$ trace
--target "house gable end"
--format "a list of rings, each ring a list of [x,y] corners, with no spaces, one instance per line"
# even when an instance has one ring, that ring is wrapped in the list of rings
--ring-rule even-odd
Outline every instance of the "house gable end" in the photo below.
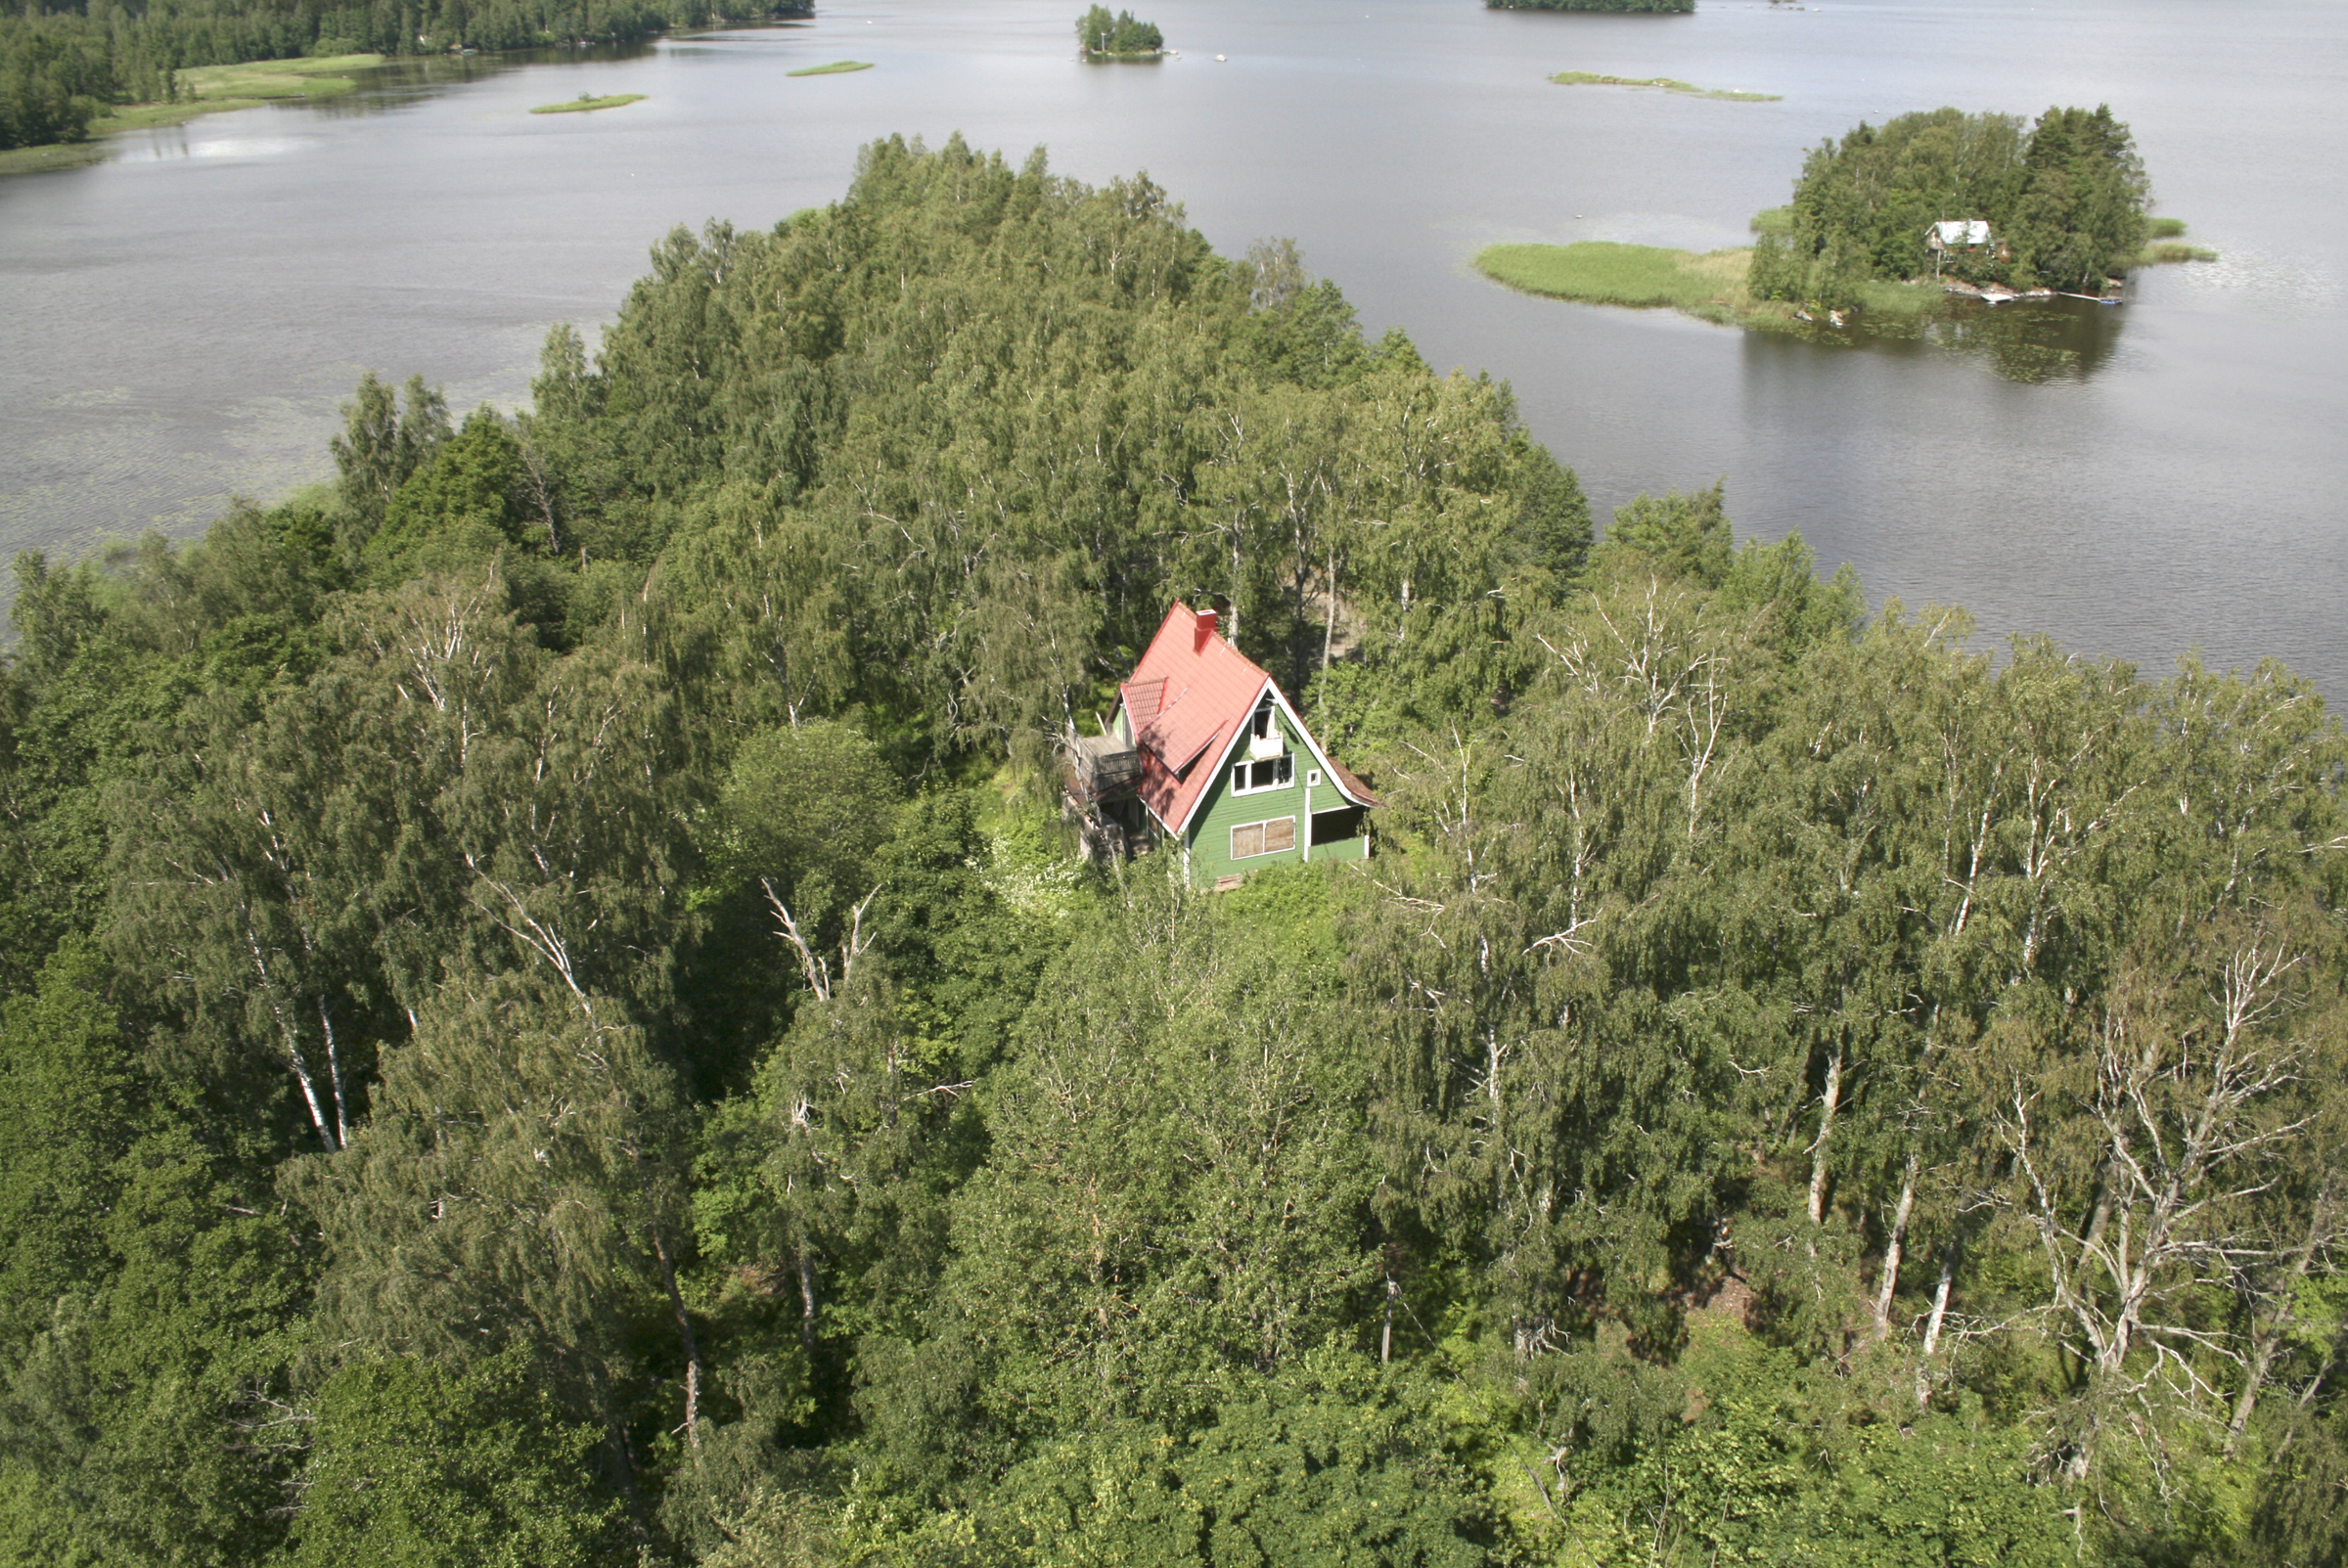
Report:
[[[1227,791],[1228,771],[1253,738],[1252,717],[1266,701],[1272,703],[1290,753],[1301,754],[1293,824],[1276,832],[1266,827],[1265,842],[1306,848],[1313,817],[1377,805],[1375,795],[1330,755],[1273,677],[1217,635],[1217,616],[1176,603],[1120,691],[1114,728],[1131,738],[1141,757],[1137,797],[1161,830],[1191,846],[1204,814],[1220,816],[1216,804],[1227,795],[1252,796],[1270,786]]]

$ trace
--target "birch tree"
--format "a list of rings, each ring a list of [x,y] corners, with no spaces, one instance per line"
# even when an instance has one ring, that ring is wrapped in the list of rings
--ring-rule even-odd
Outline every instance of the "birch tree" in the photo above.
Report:
[[[2233,920],[2198,934],[2184,953],[2130,954],[2100,1004],[2065,1038],[2021,1043],[2024,1059],[2006,1059],[1990,1123],[2011,1172],[1998,1198],[2037,1254],[2045,1290],[2035,1318],[2074,1370],[2082,1398],[2050,1422],[2053,1456],[2075,1482],[2094,1478],[2115,1439],[2157,1467],[2166,1463],[2181,1423],[2222,1423],[2260,1359],[2258,1330],[2211,1310],[2243,1276],[2272,1269],[2307,1245],[2329,1245],[2324,1210],[2283,1214],[2262,1199],[2289,1181],[2299,1142],[2338,1094],[2329,1036],[2338,1030],[2338,1005],[2310,988],[2315,954],[2285,928]]]

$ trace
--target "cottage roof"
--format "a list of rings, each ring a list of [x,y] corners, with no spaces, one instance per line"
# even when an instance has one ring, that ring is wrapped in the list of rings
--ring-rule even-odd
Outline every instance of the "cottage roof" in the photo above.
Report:
[[[1309,735],[1270,675],[1218,635],[1218,615],[1175,603],[1119,694],[1141,757],[1140,796],[1161,823],[1178,834],[1186,827],[1267,690],[1277,695],[1311,753],[1323,763],[1341,795],[1358,805],[1377,803],[1358,779],[1330,759]]]
[[[1943,246],[1985,246],[1991,244],[1991,228],[1986,220],[1975,219],[1971,220],[1942,220],[1931,225],[1927,237],[1928,243]]]

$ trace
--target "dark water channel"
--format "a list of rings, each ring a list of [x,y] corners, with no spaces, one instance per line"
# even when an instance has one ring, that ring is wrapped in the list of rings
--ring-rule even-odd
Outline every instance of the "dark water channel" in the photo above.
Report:
[[[72,551],[155,525],[192,534],[236,491],[266,499],[325,473],[336,407],[364,367],[444,381],[454,405],[520,399],[547,325],[607,321],[665,228],[718,217],[755,226],[842,193],[859,144],[896,130],[1023,153],[1045,143],[1058,169],[1094,182],[1146,167],[1221,248],[1286,234],[1347,291],[1373,332],[1403,325],[1436,365],[1486,368],[1514,383],[1528,423],[1608,506],[1642,489],[1726,478],[1739,531],[1770,537],[1799,527],[1828,562],[1854,561],[1874,598],[1966,604],[1989,635],[2028,629],[2160,669],[2193,644],[2224,664],[2277,654],[2348,699],[2348,8],[2328,0],[1849,1],[1809,7],[1711,0],[1685,18],[1493,14],[1471,0],[1153,0],[1142,8],[1183,55],[1155,67],[1086,67],[1073,59],[1073,0],[901,0],[823,10],[811,22],[590,55],[471,59],[387,69],[350,99],[214,116],[126,140],[108,163],[0,181],[0,548]],[[1944,104],[2019,112],[2107,101],[2136,130],[2160,204],[2225,260],[2145,274],[2118,307],[2065,300],[1957,315],[1919,336],[1797,338],[1514,296],[1473,275],[1465,259],[1490,241],[1609,239],[1708,248],[1743,243],[1745,217],[1784,199],[1805,149],[1858,121]],[[1561,68],[1783,93],[1782,103],[1739,103],[1545,82]],[[586,91],[650,95],[616,112],[532,117],[525,110]],[[792,80],[787,70],[846,56],[878,69]]]

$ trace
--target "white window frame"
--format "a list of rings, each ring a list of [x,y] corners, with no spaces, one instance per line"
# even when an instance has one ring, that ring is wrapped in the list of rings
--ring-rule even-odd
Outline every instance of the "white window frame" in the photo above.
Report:
[[[1254,794],[1294,787],[1294,752],[1290,751],[1278,758],[1268,758],[1258,762],[1242,761],[1234,765],[1231,777],[1231,792],[1236,795]],[[1263,784],[1252,784],[1245,782],[1251,775],[1253,769],[1266,763],[1275,764],[1275,782]]]

